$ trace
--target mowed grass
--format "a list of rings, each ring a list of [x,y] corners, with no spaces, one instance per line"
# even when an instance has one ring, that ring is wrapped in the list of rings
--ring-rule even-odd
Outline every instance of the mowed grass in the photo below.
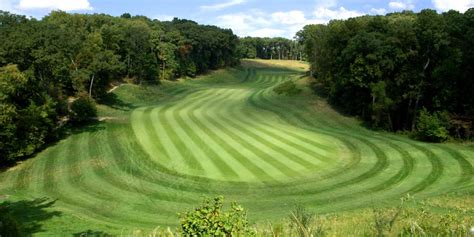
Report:
[[[317,213],[337,213],[376,206],[389,206],[399,204],[399,198],[409,193],[420,199],[461,192],[473,192],[473,176],[474,150],[472,146],[457,144],[431,144],[418,142],[402,136],[368,130],[361,126],[357,120],[340,115],[306,87],[307,81],[300,69],[305,65],[297,66],[278,62],[266,67],[264,61],[246,61],[241,68],[218,71],[198,79],[164,83],[160,86],[145,86],[123,85],[113,92],[107,106],[100,105],[101,116],[106,119],[75,132],[68,137],[21,164],[0,174],[0,198],[16,203],[25,200],[38,200],[31,208],[39,212],[21,216],[22,221],[38,224],[29,231],[38,235],[78,234],[88,230],[117,234],[130,233],[138,228],[146,232],[158,226],[177,226],[177,213],[198,205],[204,197],[224,195],[228,201],[237,201],[249,210],[249,218],[255,222],[278,220],[286,217],[296,205],[303,205]],[[287,80],[294,80],[303,90],[300,95],[290,96],[275,95],[272,88]]]

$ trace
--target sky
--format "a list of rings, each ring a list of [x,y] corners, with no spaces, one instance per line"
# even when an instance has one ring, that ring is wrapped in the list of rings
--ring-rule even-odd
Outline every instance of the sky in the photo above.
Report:
[[[333,19],[345,19],[362,15],[375,15],[406,10],[418,12],[423,9],[430,8],[442,13],[451,9],[463,12],[474,6],[474,0],[271,0],[203,0],[199,1],[195,0],[0,0],[0,9],[5,11],[37,18],[41,18],[53,10],[61,10],[76,13],[103,13],[118,16],[125,12],[135,15],[144,15],[150,18],[165,21],[175,17],[193,20],[199,23],[214,25],[225,28],[231,28],[235,34],[242,37],[246,36],[263,37],[282,37],[291,38],[307,24],[324,24]]]

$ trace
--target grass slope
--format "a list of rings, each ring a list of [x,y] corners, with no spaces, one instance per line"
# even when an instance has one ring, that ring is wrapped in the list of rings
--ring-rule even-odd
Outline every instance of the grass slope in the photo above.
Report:
[[[45,210],[21,217],[22,221],[34,226],[28,230],[38,235],[73,234],[93,229],[118,234],[137,229],[150,230],[157,226],[173,226],[177,224],[177,212],[196,206],[204,196],[224,195],[229,200],[236,200],[248,209],[251,220],[273,220],[285,217],[296,204],[302,204],[320,214],[395,203],[406,193],[425,198],[466,190],[472,193],[474,153],[473,147],[453,144],[430,144],[414,141],[402,136],[366,130],[357,121],[340,115],[304,86],[306,82],[301,76],[301,71],[281,67],[281,63],[265,67],[263,61],[246,61],[243,68],[219,71],[199,79],[165,83],[161,86],[138,87],[131,85],[123,85],[113,92],[109,106],[101,106],[102,115],[109,119],[83,129],[43,151],[34,158],[0,174],[0,198],[24,205],[25,200],[34,200],[31,207]],[[304,89],[299,96],[276,96],[272,88],[287,80],[293,80]]]

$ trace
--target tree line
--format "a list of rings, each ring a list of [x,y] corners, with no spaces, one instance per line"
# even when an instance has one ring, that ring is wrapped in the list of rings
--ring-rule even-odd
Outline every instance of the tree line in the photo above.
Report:
[[[413,131],[421,139],[431,141],[441,141],[446,139],[448,134],[460,138],[472,138],[473,130],[472,126],[474,115],[474,8],[462,13],[451,11],[440,14],[433,10],[424,10],[418,13],[408,11],[380,16],[365,16],[343,20],[335,20],[326,25],[308,25],[296,35],[303,46],[311,66],[311,71],[315,78],[314,88],[325,93],[331,102],[347,113],[359,116],[374,127],[392,131]]]
[[[293,40],[288,39],[280,37],[271,38],[251,37],[240,38],[238,49],[241,58],[248,58],[255,59],[253,58],[266,59],[273,59],[298,60],[303,60],[303,45],[299,41]]]
[[[102,14],[70,14],[57,10],[40,20],[0,11],[0,79],[0,164],[30,155],[47,142],[55,139],[56,129],[63,118],[69,115],[68,97],[91,97],[99,101],[105,94],[111,82],[125,78],[136,83],[149,82],[157,82],[186,76],[193,77],[209,70],[236,65],[240,60],[237,52],[238,38],[230,29],[222,29],[215,26],[201,25],[189,20],[179,19],[163,22],[142,16],[132,16],[126,13],[119,17]],[[84,105],[91,101],[86,99]]]

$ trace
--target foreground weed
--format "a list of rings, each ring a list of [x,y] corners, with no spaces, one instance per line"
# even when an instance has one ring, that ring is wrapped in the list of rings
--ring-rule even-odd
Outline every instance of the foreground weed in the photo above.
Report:
[[[290,214],[290,229],[296,229],[297,234],[302,237],[319,236],[324,236],[324,228],[316,223],[315,218],[315,214],[306,210],[303,206],[297,206]]]

